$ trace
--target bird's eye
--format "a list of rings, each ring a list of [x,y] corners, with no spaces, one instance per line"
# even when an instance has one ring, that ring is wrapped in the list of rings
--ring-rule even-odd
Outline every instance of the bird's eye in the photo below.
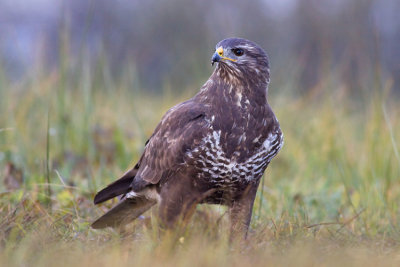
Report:
[[[237,56],[242,56],[244,54],[244,50],[240,48],[236,48],[232,49],[233,53]]]

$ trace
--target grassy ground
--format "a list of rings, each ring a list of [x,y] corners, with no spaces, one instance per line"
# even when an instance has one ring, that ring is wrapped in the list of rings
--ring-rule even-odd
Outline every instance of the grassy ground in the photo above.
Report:
[[[61,72],[46,76],[35,75],[19,83],[8,83],[4,77],[0,81],[0,168],[4,182],[0,187],[0,266],[56,265],[61,266],[104,266],[117,265],[158,266],[210,266],[214,265],[247,266],[397,266],[400,262],[400,230],[399,226],[400,180],[399,142],[400,138],[400,107],[388,96],[391,83],[382,86],[374,85],[351,97],[346,89],[328,82],[319,84],[307,94],[293,93],[295,81],[271,85],[270,102],[280,120],[285,136],[285,147],[269,166],[259,190],[254,209],[251,231],[247,243],[229,245],[227,240],[228,222],[224,208],[207,206],[200,207],[185,232],[159,239],[151,212],[121,233],[110,229],[100,231],[89,229],[90,222],[113,204],[108,203],[100,207],[93,207],[92,199],[96,191],[119,176],[139,158],[145,141],[167,108],[191,96],[202,83],[195,84],[184,95],[174,96],[167,87],[161,94],[146,93],[135,84],[135,80],[122,79],[118,82],[98,78],[84,71],[78,79],[69,78]]]

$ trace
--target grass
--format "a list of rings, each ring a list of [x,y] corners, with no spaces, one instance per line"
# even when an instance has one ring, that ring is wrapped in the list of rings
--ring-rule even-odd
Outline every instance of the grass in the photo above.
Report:
[[[399,226],[400,180],[399,142],[400,138],[400,108],[390,93],[390,83],[368,87],[355,98],[344,88],[333,86],[328,78],[306,94],[293,92],[295,81],[271,85],[270,101],[281,123],[285,136],[285,144],[279,155],[273,160],[264,177],[264,187],[260,189],[255,204],[251,231],[245,244],[228,244],[228,220],[223,207],[201,206],[184,232],[159,239],[152,211],[122,232],[109,229],[100,231],[90,229],[89,223],[114,203],[93,207],[92,200],[95,192],[119,176],[137,160],[141,153],[144,143],[165,111],[173,105],[191,96],[201,84],[200,80],[182,95],[173,94],[167,85],[160,94],[145,93],[136,82],[126,77],[136,77],[131,73],[116,81],[105,81],[102,75],[83,66],[81,75],[72,75],[65,70],[47,75],[35,75],[18,83],[10,83],[3,77],[0,83],[0,170],[6,170],[6,166],[11,163],[23,174],[23,184],[12,190],[2,183],[0,198],[0,266],[40,265],[75,266],[145,265],[152,266],[242,266],[246,265],[261,266],[394,266],[400,263],[400,230]],[[18,180],[18,171],[2,174],[4,179]]]

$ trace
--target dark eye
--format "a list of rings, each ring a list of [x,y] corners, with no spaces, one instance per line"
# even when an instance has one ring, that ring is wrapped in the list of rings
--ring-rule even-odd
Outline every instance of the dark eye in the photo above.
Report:
[[[244,50],[240,48],[236,48],[232,49],[233,53],[237,56],[242,56],[244,54]]]

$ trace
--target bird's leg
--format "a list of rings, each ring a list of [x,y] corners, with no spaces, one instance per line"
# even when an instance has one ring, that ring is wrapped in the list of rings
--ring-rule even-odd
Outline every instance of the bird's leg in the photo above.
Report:
[[[195,196],[182,192],[166,196],[162,198],[159,209],[159,218],[160,226],[159,230],[162,237],[167,237],[167,240],[174,240],[174,243],[178,241],[182,236],[189,220],[193,214],[195,210],[197,202]]]
[[[162,227],[167,229],[171,229],[175,228],[180,225],[181,222],[187,222],[193,213],[196,205],[198,203],[197,198],[198,200],[199,195],[196,190],[192,190],[191,180],[186,176],[180,175],[175,177],[175,181],[179,182],[170,182],[164,185],[160,193],[161,197],[161,201],[159,209],[159,217]]]
[[[252,210],[259,182],[258,180],[256,183],[250,183],[245,190],[242,196],[239,200],[234,201],[230,209],[231,230],[231,234],[230,238],[231,242],[238,239],[246,239],[249,226],[252,214]]]
[[[168,189],[165,186],[166,190],[161,192],[161,201],[159,211],[160,229],[162,234],[171,235],[176,239],[180,238],[192,216],[195,212],[197,204],[215,192],[215,189],[210,189],[205,192],[200,192],[194,187],[188,188],[193,185],[191,183],[184,185],[184,182],[178,186],[177,184]]]
[[[159,211],[159,217],[162,228],[171,229],[176,228],[181,222],[188,221],[192,214],[194,210],[197,203],[193,197],[183,194],[181,195],[170,196],[163,199],[160,204]]]

